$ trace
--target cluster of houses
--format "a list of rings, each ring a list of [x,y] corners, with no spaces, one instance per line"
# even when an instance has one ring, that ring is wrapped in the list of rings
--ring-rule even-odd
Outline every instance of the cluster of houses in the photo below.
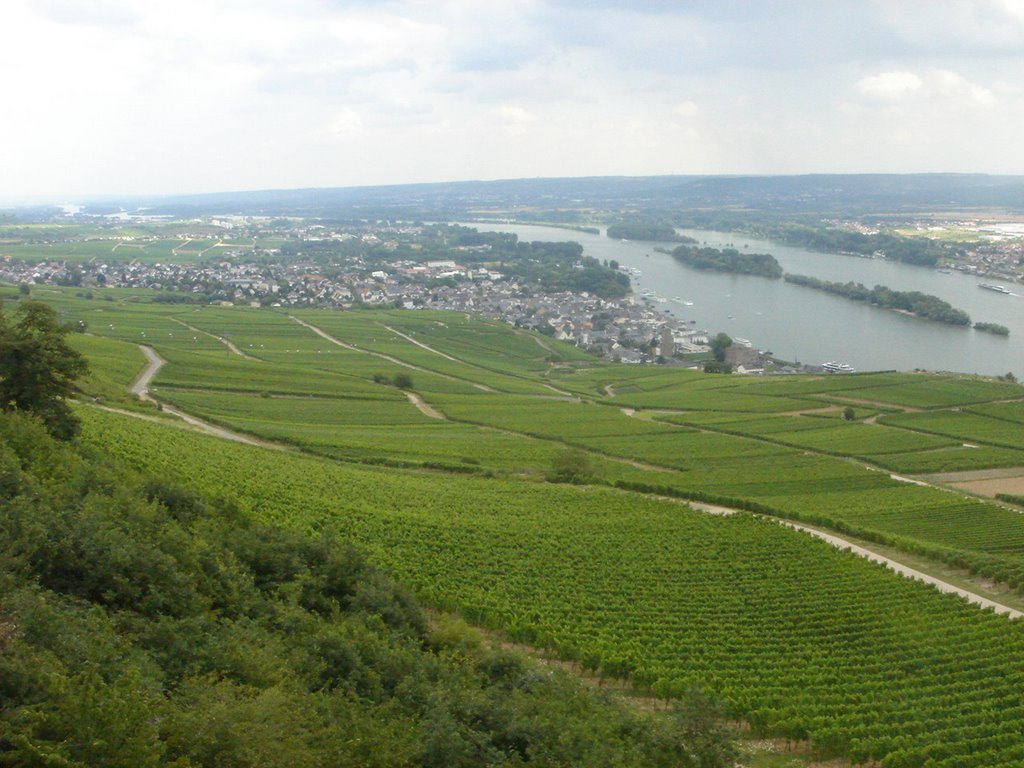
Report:
[[[80,263],[55,260],[32,262],[8,258],[0,261],[0,279],[13,283],[75,285],[86,291],[96,288],[142,288],[166,292],[169,301],[201,300],[244,305],[281,307],[311,305],[344,308],[359,306],[384,306],[452,310],[490,317],[576,344],[609,359],[629,363],[677,363],[685,353],[706,353],[709,334],[632,296],[610,301],[587,293],[545,292],[540,286],[507,276],[491,267],[463,265],[453,248],[452,258],[422,261],[402,259],[368,261],[364,256],[350,256],[326,263],[309,259],[254,260],[241,253],[217,252],[216,260],[200,263],[158,263],[99,261]]]

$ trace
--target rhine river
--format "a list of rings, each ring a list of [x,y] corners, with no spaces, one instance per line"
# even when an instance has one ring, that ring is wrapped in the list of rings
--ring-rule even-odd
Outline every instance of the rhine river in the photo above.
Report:
[[[642,274],[632,282],[635,293],[650,290],[669,301],[653,305],[685,321],[696,320],[696,327],[749,339],[757,349],[769,350],[778,358],[812,364],[833,361],[849,364],[859,371],[928,369],[999,375],[1011,372],[1024,379],[1024,286],[1008,283],[1012,296],[977,288],[978,278],[956,272],[947,275],[931,269],[887,261],[816,252],[735,234],[698,230],[679,230],[709,246],[722,247],[730,245],[742,251],[771,253],[787,273],[797,273],[832,281],[858,281],[869,287],[880,284],[896,290],[916,290],[937,296],[969,314],[972,320],[1003,324],[1011,330],[1009,338],[906,316],[779,280],[694,270],[653,249],[658,243],[611,240],[605,236],[543,226],[497,223],[466,223],[481,230],[514,232],[521,240],[574,240],[583,244],[585,255],[639,269]]]

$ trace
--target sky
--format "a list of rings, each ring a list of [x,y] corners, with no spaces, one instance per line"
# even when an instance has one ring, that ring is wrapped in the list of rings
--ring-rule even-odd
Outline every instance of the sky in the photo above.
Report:
[[[1024,0],[676,0],[394,0],[3,0],[0,16],[5,33],[0,52],[0,200],[74,199],[89,195],[166,194],[277,188],[328,187],[480,179],[608,175],[935,172],[1024,173]]]

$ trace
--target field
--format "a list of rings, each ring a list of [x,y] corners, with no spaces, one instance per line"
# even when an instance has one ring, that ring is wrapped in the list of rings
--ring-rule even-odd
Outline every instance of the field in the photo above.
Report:
[[[277,442],[292,450],[266,451],[81,407],[88,444],[139,467],[199,484],[275,522],[305,530],[338,529],[432,603],[613,676],[626,676],[660,696],[674,697],[695,685],[713,692],[759,733],[812,742],[819,753],[903,765],[1010,765],[1024,761],[1021,626],[909,581],[773,522],[772,517],[802,520],[968,571],[1012,588],[1024,587],[1024,518],[1016,508],[901,475],[1024,466],[1024,386],[976,377],[896,373],[751,378],[602,363],[550,339],[457,314],[403,311],[294,311],[150,304],[137,292],[89,302],[66,291],[49,294],[67,322],[85,321],[88,334],[72,337],[94,366],[84,391],[145,410],[123,392],[142,367],[140,344],[152,347],[167,361],[150,387],[160,401],[227,428]],[[755,512],[720,518],[688,511],[682,498]]]
[[[496,323],[472,320],[461,314],[396,311],[327,312],[157,305],[138,301],[85,301],[63,291],[57,303],[65,319],[84,321],[90,333],[112,341],[95,353],[97,370],[106,374],[105,397],[117,380],[126,383],[139,355],[112,347],[113,341],[152,345],[168,362],[150,387],[160,399],[218,424],[346,461],[443,467],[457,473],[547,475],[558,457],[573,448],[584,456],[587,482],[716,502],[821,524],[972,568],[1013,584],[1024,583],[1024,560],[1016,546],[1024,533],[1020,518],[1000,506],[890,479],[888,472],[920,474],[1024,466],[1020,427],[1024,387],[970,376],[889,373],[761,379],[704,375],[684,370],[613,366],[590,359],[573,348]],[[433,411],[418,411],[395,381],[401,383]],[[852,406],[854,420],[840,418]]]
[[[340,530],[435,605],[459,609],[465,616],[613,676],[627,676],[668,698],[695,685],[719,695],[732,716],[746,718],[757,733],[810,741],[822,756],[844,754],[856,761],[888,759],[887,765],[1013,765],[1024,759],[1022,672],[1018,663],[1024,648],[1022,625],[975,608],[803,535],[746,515],[723,518],[690,512],[675,503],[604,490],[494,479],[450,478],[380,469],[357,469],[310,457],[276,454],[89,410],[85,415],[90,445],[129,463],[224,494],[275,523],[312,531],[324,527]]]

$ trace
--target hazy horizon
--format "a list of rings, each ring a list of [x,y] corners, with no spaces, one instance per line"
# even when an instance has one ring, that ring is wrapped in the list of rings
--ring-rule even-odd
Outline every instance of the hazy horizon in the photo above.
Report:
[[[36,202],[100,197],[371,186],[474,180],[657,175],[799,175],[811,173],[1024,173],[1024,148],[1016,138],[1024,128],[1024,0],[811,3],[804,0],[753,6],[737,2],[583,2],[579,0],[525,0],[502,3],[402,0],[392,2],[189,0],[99,0],[84,7],[72,0],[12,0],[3,11],[10,38],[0,60],[11,115],[2,128],[0,200]]]

